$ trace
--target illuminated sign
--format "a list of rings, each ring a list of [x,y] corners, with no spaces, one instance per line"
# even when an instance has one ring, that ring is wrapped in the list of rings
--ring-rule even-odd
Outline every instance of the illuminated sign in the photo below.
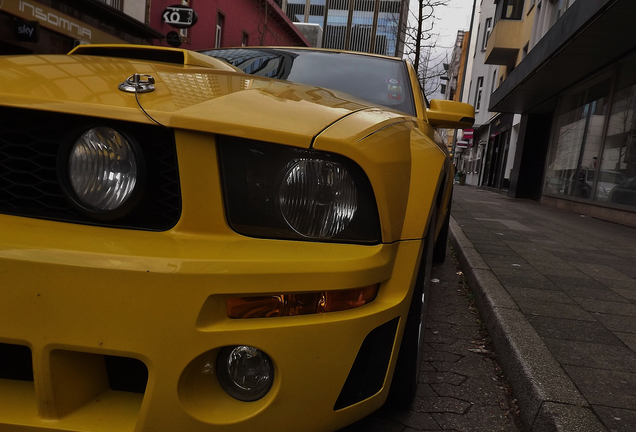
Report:
[[[19,11],[25,15],[23,16],[29,16],[43,22],[47,23],[52,27],[74,36],[80,39],[85,39],[90,41],[92,37],[92,32],[78,21],[74,21],[52,9],[48,9],[43,7],[38,7],[31,3],[26,1],[20,0],[18,6]]]
[[[32,0],[0,0],[0,11],[13,15],[22,20],[39,22],[40,34],[42,29],[47,29],[71,38],[82,43],[123,43],[126,42],[118,37],[84,23],[80,20],[65,14],[51,7],[45,5],[38,1]],[[17,31],[23,33],[18,37],[36,37],[37,30],[31,33],[29,24],[24,28],[23,23],[17,20]]]

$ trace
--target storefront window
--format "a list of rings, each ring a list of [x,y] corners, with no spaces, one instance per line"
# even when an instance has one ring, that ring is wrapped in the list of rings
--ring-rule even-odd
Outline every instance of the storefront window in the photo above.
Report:
[[[581,199],[589,199],[593,197],[594,186],[603,139],[604,128],[608,110],[609,96],[612,79],[611,73],[605,73],[585,85],[574,90],[563,96],[561,100],[556,122],[555,134],[549,160],[544,193],[569,196]]]
[[[600,168],[597,190],[602,191],[597,196],[598,200],[625,205],[636,205],[636,56],[632,56],[619,67],[619,68],[604,147]]]
[[[636,54],[632,54],[610,70],[562,96],[560,100],[552,143],[548,159],[548,167],[544,185],[544,194],[555,196],[564,196],[611,206],[636,206]],[[609,97],[613,84],[613,96]]]

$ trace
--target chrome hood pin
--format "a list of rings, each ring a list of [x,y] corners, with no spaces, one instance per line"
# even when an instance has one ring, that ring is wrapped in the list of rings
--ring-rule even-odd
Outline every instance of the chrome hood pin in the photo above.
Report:
[[[145,74],[138,74],[136,73],[128,78],[118,86],[119,90],[127,92],[136,93],[144,93],[151,92],[155,90],[155,85],[154,87],[155,80],[152,76]]]

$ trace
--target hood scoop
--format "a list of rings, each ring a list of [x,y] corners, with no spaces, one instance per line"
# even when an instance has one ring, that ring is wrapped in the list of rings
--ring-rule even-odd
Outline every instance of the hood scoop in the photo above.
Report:
[[[69,52],[69,55],[79,55],[136,60],[147,62],[156,62],[169,63],[181,66],[198,66],[235,72],[243,72],[225,62],[209,56],[189,50],[145,45],[111,45],[88,44],[84,45],[79,45]]]
[[[183,50],[168,50],[139,47],[114,46],[86,45],[79,45],[68,54],[75,55],[91,55],[105,57],[121,58],[132,59],[155,62],[164,62],[183,65],[186,64]]]

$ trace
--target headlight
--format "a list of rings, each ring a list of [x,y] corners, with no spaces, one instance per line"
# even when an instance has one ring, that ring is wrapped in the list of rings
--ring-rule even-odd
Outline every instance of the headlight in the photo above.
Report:
[[[119,132],[109,127],[94,127],[83,133],[75,142],[70,149],[67,168],[68,172],[69,186],[77,203],[86,211],[104,216],[121,214],[129,205],[139,186],[139,161],[132,142]]]
[[[218,141],[227,217],[231,227],[240,234],[256,237],[287,239],[297,239],[370,244],[376,244],[381,241],[378,211],[371,184],[363,170],[352,161],[339,155],[221,136]]]
[[[348,172],[341,164],[317,159],[296,159],[290,163],[282,181],[279,192],[279,202],[282,215],[289,226],[301,235],[311,238],[331,238],[344,231],[354,217],[357,210],[357,191],[354,183]]]

